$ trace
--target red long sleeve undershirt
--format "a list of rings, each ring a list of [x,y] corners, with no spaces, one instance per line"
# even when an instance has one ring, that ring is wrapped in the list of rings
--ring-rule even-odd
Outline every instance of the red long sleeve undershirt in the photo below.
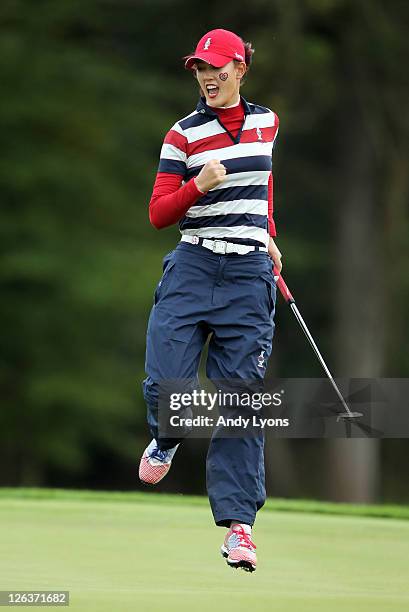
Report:
[[[182,186],[183,176],[176,174],[157,172],[149,207],[149,218],[152,225],[158,229],[162,229],[178,222],[203,194],[197,187],[193,178]],[[221,121],[226,129],[236,136],[242,124],[244,116],[244,112],[241,102],[237,107],[222,109],[214,109],[219,116]],[[273,177],[270,173],[268,184],[268,223],[270,236],[276,236],[275,224],[273,218]]]

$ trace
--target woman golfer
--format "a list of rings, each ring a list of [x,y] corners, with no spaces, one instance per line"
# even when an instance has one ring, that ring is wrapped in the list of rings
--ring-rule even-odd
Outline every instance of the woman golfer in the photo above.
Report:
[[[155,485],[166,475],[181,439],[161,437],[158,424],[158,399],[160,383],[171,380],[196,381],[202,349],[210,335],[206,368],[207,377],[213,381],[239,381],[262,381],[271,351],[276,290],[272,268],[274,263],[281,271],[281,255],[274,242],[272,154],[278,130],[278,116],[268,108],[246,101],[240,94],[241,83],[250,65],[253,52],[252,46],[230,31],[216,29],[205,34],[199,42],[194,53],[186,58],[185,68],[192,71],[200,86],[201,94],[196,110],[174,124],[165,137],[149,209],[150,221],[158,229],[179,223],[181,242],[163,259],[163,276],[157,287],[147,329],[146,372],[143,389],[148,409],[148,423],[153,439],[141,457],[139,475],[142,482]],[[207,458],[207,488],[215,523],[228,529],[221,551],[229,565],[251,571],[256,569],[255,546],[250,536],[257,512],[265,502],[264,463],[264,439],[262,434],[225,437],[215,431],[210,442]]]

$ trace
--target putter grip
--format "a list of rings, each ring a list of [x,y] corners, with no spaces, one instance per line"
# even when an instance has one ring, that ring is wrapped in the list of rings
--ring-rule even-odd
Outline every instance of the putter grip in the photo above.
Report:
[[[276,267],[274,266],[273,272],[276,283],[283,297],[288,304],[294,303],[295,301],[292,295],[280,273],[278,271]]]

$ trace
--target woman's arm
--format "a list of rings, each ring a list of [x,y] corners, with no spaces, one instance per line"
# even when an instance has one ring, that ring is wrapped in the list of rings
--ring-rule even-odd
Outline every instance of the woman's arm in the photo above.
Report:
[[[149,206],[149,218],[151,223],[155,228],[160,229],[167,227],[178,222],[184,216],[187,211],[203,194],[196,185],[195,179],[193,178],[182,186],[183,177],[179,174],[174,174],[158,172],[156,178]]]
[[[268,220],[270,239],[269,238],[268,252],[279,272],[281,272],[282,266],[281,259],[282,255],[278,248],[273,239],[276,235],[276,231],[275,224],[273,217],[273,176],[271,172],[269,179],[268,186]]]
[[[177,223],[187,211],[204,193],[197,186],[194,178],[182,185],[187,169],[186,161],[187,139],[177,122],[168,132],[165,137],[161,150],[158,170],[155,181],[149,205],[149,220],[155,228],[161,229]]]
[[[162,172],[158,172],[156,178],[149,206],[149,217],[152,224],[158,229],[170,226],[180,220],[186,213],[189,208],[195,204],[195,202],[209,190],[217,186],[225,180],[226,174],[226,169],[220,161],[214,159],[208,161],[202,168],[197,176],[188,181],[185,185],[181,186],[183,178],[180,174],[174,174]]]
[[[275,223],[273,217],[273,175],[274,174],[270,173],[268,184],[268,219],[269,235],[275,238],[276,234],[276,230]]]

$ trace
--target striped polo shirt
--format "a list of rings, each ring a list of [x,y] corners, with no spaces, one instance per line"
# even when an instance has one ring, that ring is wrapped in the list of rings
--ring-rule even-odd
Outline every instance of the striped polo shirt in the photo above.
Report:
[[[205,103],[205,98],[201,98],[194,112],[174,124],[166,136],[162,147],[158,171],[182,175],[184,183],[197,175],[209,159],[218,159],[227,168],[227,175],[223,182],[200,197],[179,222],[179,227],[182,235],[192,235],[212,239],[221,239],[243,244],[268,246],[269,237],[268,226],[268,182],[272,167],[272,154],[279,126],[278,116],[268,108],[248,102],[241,97],[244,110],[244,123],[236,137],[226,130],[220,121],[218,115]]]

